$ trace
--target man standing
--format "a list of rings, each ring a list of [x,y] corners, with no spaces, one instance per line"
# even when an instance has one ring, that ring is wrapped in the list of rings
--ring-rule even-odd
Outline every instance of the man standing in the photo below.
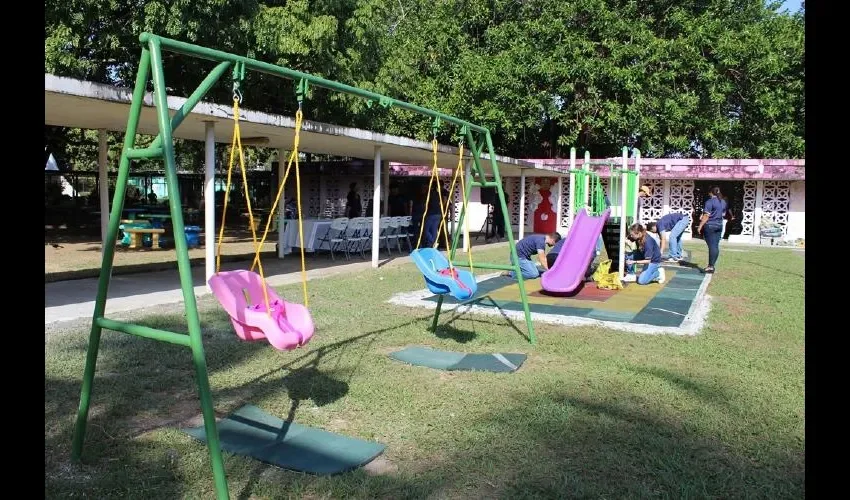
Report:
[[[682,253],[681,238],[689,223],[689,218],[679,212],[672,212],[660,218],[657,223],[657,231],[661,238],[661,252],[663,256],[669,247],[669,254],[666,262],[679,262],[682,258]]]

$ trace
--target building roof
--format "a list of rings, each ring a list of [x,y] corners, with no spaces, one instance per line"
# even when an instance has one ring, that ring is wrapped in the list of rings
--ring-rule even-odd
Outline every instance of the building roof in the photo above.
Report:
[[[106,130],[120,132],[125,131],[133,90],[45,73],[45,125]],[[402,164],[432,165],[431,143],[424,141],[343,126],[304,120],[300,140],[300,150],[304,152],[367,159],[374,158],[375,148],[380,146],[383,160]],[[243,108],[240,112],[240,127],[243,138],[266,138],[263,147],[289,149],[293,145],[295,117],[271,114]],[[175,138],[203,141],[205,137],[205,122],[215,122],[215,139],[217,143],[231,144],[233,129],[232,106],[202,101],[192,111],[174,133]],[[541,176],[552,175],[554,169],[539,166],[532,162],[497,155],[496,160],[502,176],[519,176],[523,170],[526,176]],[[153,135],[158,133],[155,110],[151,93],[146,93],[138,129],[140,134]],[[456,167],[458,150],[454,146],[440,145],[438,149],[438,167],[452,169]],[[168,106],[173,114],[186,102],[184,97],[168,96]],[[481,162],[490,174],[489,161]]]

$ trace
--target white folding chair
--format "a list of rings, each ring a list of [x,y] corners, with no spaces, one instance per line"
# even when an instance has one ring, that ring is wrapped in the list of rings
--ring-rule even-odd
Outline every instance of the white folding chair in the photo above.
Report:
[[[388,254],[391,255],[391,250],[393,246],[398,246],[399,221],[397,217],[387,217],[387,229],[385,235],[385,244]],[[401,252],[400,247],[398,252]]]
[[[317,249],[321,249],[323,244],[327,242],[331,254],[332,260],[335,260],[334,254],[334,250],[340,246],[346,244],[345,235],[349,220],[348,218],[337,218],[332,221],[329,230],[320,239],[316,247]]]

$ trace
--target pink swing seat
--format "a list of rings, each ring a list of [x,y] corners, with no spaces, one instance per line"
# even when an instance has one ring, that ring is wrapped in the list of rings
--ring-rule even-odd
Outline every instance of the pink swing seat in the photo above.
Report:
[[[263,290],[263,279],[259,274],[245,270],[218,272],[210,278],[209,285],[214,295],[228,314],[238,337],[246,341],[253,341],[265,338],[271,345],[280,350],[292,350],[307,344],[314,334],[313,320],[307,308],[300,304],[287,302],[281,299],[271,287],[267,286],[271,314],[267,311]],[[248,304],[243,290],[247,290],[249,298],[257,304]]]

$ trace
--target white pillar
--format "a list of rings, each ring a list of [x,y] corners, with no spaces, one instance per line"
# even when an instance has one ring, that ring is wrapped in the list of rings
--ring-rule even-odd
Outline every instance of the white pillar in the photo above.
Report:
[[[562,219],[561,215],[563,204],[563,177],[559,176],[557,177],[556,200],[556,213],[557,221],[556,228],[559,233],[563,230],[562,223]]]
[[[385,190],[385,194],[381,203],[382,207],[382,213],[387,216],[389,215],[388,204],[389,191],[390,183],[389,177],[390,173],[390,169],[389,162],[382,162],[382,184]]]
[[[285,221],[285,193],[282,193],[278,208],[278,258],[282,259],[285,255],[286,248],[285,244],[286,240]],[[279,148],[278,151],[278,189],[280,189],[280,185],[284,180],[284,175],[288,158],[286,155],[286,150]]]
[[[469,227],[470,221],[469,204],[467,199],[467,209],[464,217],[464,221],[462,238],[462,252],[470,252],[470,246]],[[471,171],[472,160],[470,158],[467,162],[464,168],[464,178],[465,186],[469,186],[472,182]],[[471,188],[470,193],[471,195]]]
[[[762,180],[756,180],[756,196],[754,212],[752,242],[757,244],[760,243],[760,224],[763,213],[764,182],[763,180]]]
[[[373,193],[372,214],[373,219],[372,226],[372,244],[371,251],[373,269],[378,267],[379,253],[380,217],[380,204],[378,201],[381,195],[382,173],[382,155],[380,146],[375,146],[374,153],[374,189]]]
[[[205,271],[206,283],[215,274],[215,240],[216,236],[215,225],[215,124],[211,121],[205,121],[205,147],[204,216]]]
[[[636,173],[635,178],[635,186],[639,188],[641,184],[640,175],[640,165],[641,153],[636,147],[633,154],[634,158],[635,167],[634,169]],[[638,196],[635,194],[633,202],[633,208],[635,216],[635,222],[640,222],[640,215],[638,208],[639,207],[638,200]]]
[[[590,184],[589,182],[590,178],[589,175],[584,175],[584,190],[585,198],[583,201],[584,206],[588,209],[589,214],[589,204],[592,197],[589,191]],[[586,151],[584,157],[583,170],[589,172],[591,159],[589,151]]]
[[[626,205],[628,193],[627,181],[629,176],[626,172],[629,170],[628,157],[628,152],[624,146],[622,156],[622,170],[620,184],[621,193],[620,194],[620,223],[619,240],[620,242],[618,250],[618,272],[621,279],[625,276],[625,265],[624,261],[625,257],[626,226],[627,222],[627,209]]]
[[[667,214],[671,212],[670,198],[671,184],[670,179],[663,180],[663,185],[662,202],[663,206],[662,211],[662,216]]]
[[[524,238],[525,226],[525,217],[526,195],[526,178],[524,170],[521,170],[520,183],[520,194],[519,217],[519,227],[518,229],[519,235],[518,239],[520,240]]]
[[[575,170],[576,156],[576,150],[574,146],[570,150],[570,161],[569,188],[569,203],[568,222],[568,226],[571,227],[573,222],[575,209],[575,176],[573,172]]]
[[[101,228],[101,232],[102,252],[109,243],[107,241],[107,231],[109,220],[108,161],[108,137],[106,129],[98,129],[98,140],[99,152],[98,156],[99,186],[99,192]],[[110,243],[114,245],[115,241]]]

